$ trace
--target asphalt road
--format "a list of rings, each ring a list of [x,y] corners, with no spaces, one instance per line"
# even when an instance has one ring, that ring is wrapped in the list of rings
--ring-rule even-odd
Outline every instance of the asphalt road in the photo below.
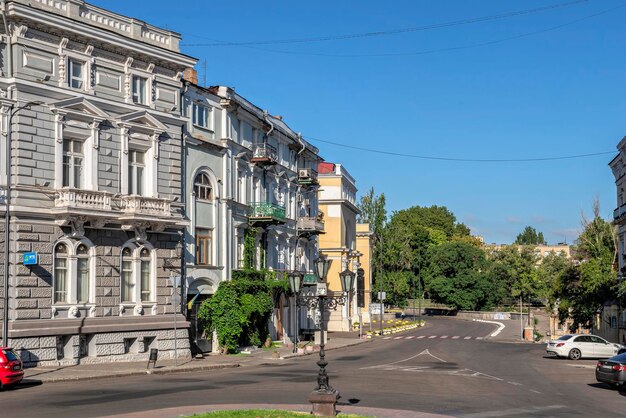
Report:
[[[626,416],[625,391],[616,391],[594,381],[595,360],[572,361],[546,358],[543,344],[523,344],[498,342],[485,339],[494,329],[493,325],[450,318],[428,318],[428,327],[357,346],[327,352],[330,384],[341,391],[341,403],[366,407],[389,408],[462,417],[595,416]],[[0,415],[4,417],[87,417],[105,416],[189,405],[226,404],[306,404],[308,395],[315,385],[317,369],[315,355],[238,368],[181,374],[136,376],[123,378],[24,386],[0,393]]]

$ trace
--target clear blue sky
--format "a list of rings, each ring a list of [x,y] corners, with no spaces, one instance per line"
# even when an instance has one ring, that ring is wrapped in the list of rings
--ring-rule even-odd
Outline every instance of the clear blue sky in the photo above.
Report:
[[[397,153],[452,158],[485,159],[541,158],[613,151],[626,132],[626,48],[626,6],[623,0],[593,0],[523,15],[435,29],[331,41],[237,46],[193,46],[200,43],[257,41],[346,35],[427,26],[565,3],[569,0],[457,0],[380,2],[368,0],[299,2],[291,1],[162,1],[92,0],[93,4],[182,33],[182,51],[201,60],[198,69],[200,81],[209,85],[227,85],[272,114],[283,115],[287,123],[317,146],[325,160],[345,164],[362,193],[372,187],[386,195],[389,212],[412,206],[444,205],[487,242],[510,243],[527,224],[543,232],[549,243],[572,242],[580,230],[582,210],[589,215],[593,199],[599,196],[603,217],[611,218],[616,202],[614,179],[608,165],[613,153],[579,159],[533,162],[461,162],[421,159],[367,152],[316,141],[311,137],[352,146]],[[504,39],[510,40],[477,47],[454,49]],[[412,53],[444,49],[448,51],[407,55],[379,55]],[[510,39],[534,31],[542,33]],[[616,9],[594,17],[588,17],[610,9]],[[544,31],[567,23],[559,29]]]

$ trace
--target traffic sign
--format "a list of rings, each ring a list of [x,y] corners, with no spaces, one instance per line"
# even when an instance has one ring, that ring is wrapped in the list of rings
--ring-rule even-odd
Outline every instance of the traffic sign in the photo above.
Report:
[[[386,299],[386,292],[382,291],[384,292],[378,292],[378,300],[380,300],[381,301]]]

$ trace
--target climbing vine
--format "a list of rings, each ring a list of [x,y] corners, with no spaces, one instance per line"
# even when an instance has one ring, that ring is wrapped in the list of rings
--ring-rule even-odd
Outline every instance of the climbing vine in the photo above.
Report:
[[[288,289],[287,279],[277,279],[274,272],[246,269],[233,271],[232,280],[221,283],[213,297],[203,302],[198,313],[201,327],[207,332],[216,331],[219,344],[223,353],[235,352],[238,347],[251,345],[258,346],[262,344],[269,335],[268,324],[274,305],[274,296]]]

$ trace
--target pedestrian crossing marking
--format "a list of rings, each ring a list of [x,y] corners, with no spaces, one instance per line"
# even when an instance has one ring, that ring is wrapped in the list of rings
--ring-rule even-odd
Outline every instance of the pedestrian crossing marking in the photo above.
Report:
[[[387,340],[392,338],[388,336],[387,337],[383,337],[383,339]]]
[[[435,334],[434,336],[430,336],[427,338],[432,339],[437,338],[437,337]]]
[[[444,339],[448,338],[448,336],[442,336],[439,338]]]
[[[406,337],[408,339],[412,339],[416,337],[414,336],[410,336]]]
[[[398,337],[394,337],[394,339],[402,339],[406,337],[401,336],[396,336]]]
[[[477,340],[481,340],[484,338],[482,337],[476,337]]]
[[[467,336],[463,338],[466,340],[471,339],[471,336]]]
[[[419,336],[418,335],[417,339],[422,339],[426,337],[423,335]]]
[[[459,336],[453,336],[452,339],[458,339],[461,337]]]
[[[435,335],[421,335],[417,336],[414,335],[410,336],[387,336],[382,338],[385,340],[390,340],[388,339],[398,340],[403,339],[407,340],[416,339],[443,339],[460,340],[461,338],[464,340],[472,340],[470,339],[479,340],[484,340],[485,337],[479,336],[476,337],[472,336],[455,336],[441,335],[443,336]]]

